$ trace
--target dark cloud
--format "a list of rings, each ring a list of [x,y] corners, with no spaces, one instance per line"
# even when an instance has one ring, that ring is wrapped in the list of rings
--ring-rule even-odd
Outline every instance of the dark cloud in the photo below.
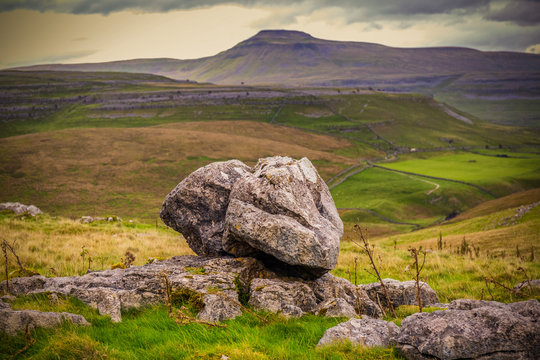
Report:
[[[106,14],[126,10],[136,10],[146,12],[166,12],[174,10],[182,10],[202,8],[207,8],[218,5],[237,5],[251,8],[262,6],[272,8],[286,7],[289,15],[286,19],[274,19],[278,24],[293,23],[296,16],[309,15],[317,10],[328,8],[341,9],[343,13],[343,21],[348,23],[403,19],[404,20],[419,20],[443,14],[458,18],[475,14],[479,14],[486,20],[500,22],[510,22],[523,26],[540,25],[540,0],[503,0],[503,7],[497,10],[493,10],[501,0],[381,0],[377,1],[369,0],[151,0],[33,0],[0,0],[0,12],[22,9],[79,14]]]
[[[516,23],[523,26],[535,25],[540,24],[540,1],[536,0],[521,0],[519,1],[513,1],[509,3],[502,9],[491,13],[486,16],[486,19],[497,21],[507,21]]]
[[[0,3],[0,11],[8,11],[18,9],[26,9],[42,11],[52,11],[65,13],[86,14],[92,14],[96,13],[107,14],[128,9],[137,9],[152,12],[165,12],[177,9],[188,9],[210,7],[223,4],[233,4],[250,7],[263,6],[299,6],[299,9],[310,10],[327,7],[339,7],[349,10],[362,9],[365,16],[382,15],[403,15],[434,14],[447,13],[459,10],[463,11],[481,8],[487,6],[491,0],[385,0],[381,1],[361,0],[179,0],[121,0],[115,1],[103,0],[3,0]]]

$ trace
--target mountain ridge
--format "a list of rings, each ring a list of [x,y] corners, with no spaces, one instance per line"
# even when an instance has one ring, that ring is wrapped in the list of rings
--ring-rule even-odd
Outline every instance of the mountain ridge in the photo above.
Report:
[[[92,71],[118,71],[148,73],[165,76],[179,80],[187,79],[197,81],[224,84],[273,85],[301,86],[310,85],[351,85],[379,81],[402,82],[415,77],[432,77],[449,76],[466,73],[507,72],[522,72],[540,71],[540,55],[511,52],[486,52],[470,48],[454,47],[396,48],[374,43],[346,41],[327,40],[316,38],[305,32],[286,30],[262,30],[253,36],[215,55],[197,59],[151,58],[124,60],[99,63],[65,64],[49,64],[15,68],[19,70]]]

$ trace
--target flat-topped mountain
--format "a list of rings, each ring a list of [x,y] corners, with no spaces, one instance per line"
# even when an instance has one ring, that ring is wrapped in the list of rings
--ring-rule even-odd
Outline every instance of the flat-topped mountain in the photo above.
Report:
[[[450,76],[458,76],[467,73],[532,73],[540,71],[540,55],[511,52],[485,52],[467,48],[451,47],[421,48],[395,48],[372,43],[356,42],[332,41],[315,38],[305,32],[282,30],[263,30],[254,36],[225,51],[212,56],[193,60],[162,59],[141,59],[89,64],[60,64],[42,65],[20,68],[22,70],[68,70],[91,71],[118,71],[148,73],[162,75],[176,79],[184,79],[222,84],[277,84],[294,86],[299,85],[350,85],[415,82],[421,81],[429,83],[439,82]]]

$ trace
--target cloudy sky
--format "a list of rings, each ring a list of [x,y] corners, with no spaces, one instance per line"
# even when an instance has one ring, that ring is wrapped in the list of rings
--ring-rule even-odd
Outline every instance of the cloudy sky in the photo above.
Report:
[[[96,62],[137,58],[166,57],[184,59],[210,56],[227,49],[263,29],[287,29],[304,31],[322,39],[374,42],[396,47],[463,46],[486,50],[504,50],[540,53],[540,0],[156,0],[0,0],[0,68],[45,63],[63,63]]]

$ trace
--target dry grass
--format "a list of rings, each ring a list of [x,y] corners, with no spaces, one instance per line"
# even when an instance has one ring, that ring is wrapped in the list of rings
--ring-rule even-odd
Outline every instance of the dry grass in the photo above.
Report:
[[[161,257],[165,258],[177,255],[193,254],[184,239],[177,233],[162,227],[157,230],[151,227],[133,228],[118,223],[92,224],[82,224],[77,221],[66,219],[52,219],[46,216],[41,216],[36,219],[11,216],[3,216],[0,221],[0,232],[5,240],[11,243],[16,240],[16,252],[25,266],[35,270],[44,275],[53,276],[68,276],[80,274],[88,268],[88,257],[92,258],[91,270],[103,270],[120,261],[127,250],[135,255],[134,265],[144,265],[150,257]],[[83,245],[88,252],[85,256],[84,268],[81,255]],[[11,271],[15,269],[15,263],[13,259],[10,264]]]
[[[11,137],[0,140],[0,201],[17,201],[34,204],[51,214],[73,217],[84,215],[101,215],[112,214],[150,220],[157,218],[161,204],[166,194],[188,174],[209,162],[236,158],[251,164],[261,157],[277,155],[286,155],[296,158],[306,156],[314,162],[323,177],[328,178],[353,163],[353,159],[333,154],[331,150],[349,146],[348,142],[327,136],[321,136],[264,124],[256,124],[248,122],[229,122],[222,124],[188,123],[170,127],[87,129],[65,130]]]
[[[463,220],[485,215],[493,213],[497,211],[518,207],[518,206],[531,204],[540,201],[540,188],[536,188],[502,197],[494,200],[487,201],[478,206],[463,213],[452,219],[452,222],[462,221]]]

